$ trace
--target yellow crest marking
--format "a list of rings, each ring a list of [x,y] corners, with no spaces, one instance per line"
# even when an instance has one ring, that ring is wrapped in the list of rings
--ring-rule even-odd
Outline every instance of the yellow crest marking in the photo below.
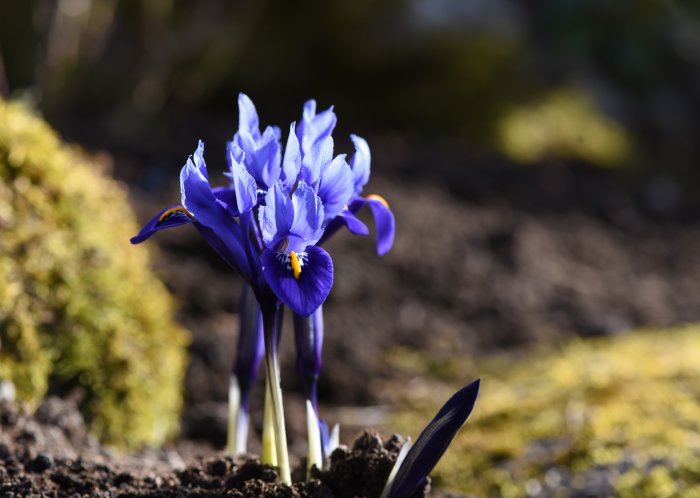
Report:
[[[367,196],[368,201],[369,200],[377,200],[381,202],[387,209],[389,209],[389,205],[387,201],[381,196],[377,194],[371,194]]]
[[[161,222],[163,221],[169,216],[175,212],[181,212],[188,216],[189,218],[194,219],[194,217],[186,208],[182,207],[174,207],[172,208],[167,210],[160,216],[158,221]]]
[[[297,255],[294,251],[290,251],[289,255],[292,269],[294,277],[298,280],[300,278],[301,272],[301,267],[298,256]]]

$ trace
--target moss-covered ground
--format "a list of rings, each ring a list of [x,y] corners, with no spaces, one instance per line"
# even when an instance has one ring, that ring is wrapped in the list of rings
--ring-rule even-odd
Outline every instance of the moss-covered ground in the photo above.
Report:
[[[433,474],[434,485],[475,496],[595,496],[652,497],[700,496],[700,325],[689,325],[673,329],[637,331],[607,339],[579,340],[557,349],[535,351],[525,354],[508,354],[484,359],[464,358],[436,361],[427,359],[417,352],[399,348],[392,353],[389,361],[412,379],[406,385],[386,387],[397,409],[390,426],[415,437],[453,390],[477,377],[482,379],[481,392],[473,415],[457,436]]]
[[[157,445],[177,433],[186,360],[187,333],[173,320],[174,301],[161,281],[150,271],[148,248],[134,248],[128,241],[139,229],[124,188],[106,174],[105,168],[73,147],[65,146],[49,126],[20,103],[8,103],[0,99],[0,379],[13,382],[19,399],[32,409],[50,392],[79,396],[82,408],[95,434],[119,446]]]

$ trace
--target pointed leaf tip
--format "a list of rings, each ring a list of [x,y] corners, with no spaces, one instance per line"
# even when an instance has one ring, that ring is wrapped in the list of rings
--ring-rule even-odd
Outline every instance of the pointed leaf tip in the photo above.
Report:
[[[471,413],[474,407],[480,386],[480,379],[477,380],[461,389],[450,398],[426,427],[406,456],[396,475],[388,498],[408,498],[414,493],[436,465],[448,447],[454,437]]]

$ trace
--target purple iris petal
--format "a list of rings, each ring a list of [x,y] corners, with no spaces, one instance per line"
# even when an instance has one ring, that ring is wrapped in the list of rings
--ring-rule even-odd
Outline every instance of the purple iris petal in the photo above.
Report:
[[[332,106],[328,109],[316,115],[316,101],[312,99],[308,101],[304,104],[302,119],[297,128],[297,135],[301,144],[303,153],[306,155],[317,142],[330,135],[335,127],[337,120]]]
[[[144,225],[138,234],[130,239],[131,244],[138,244],[148,239],[155,232],[162,229],[174,227],[193,222],[193,218],[189,215],[185,209],[180,206],[172,206],[161,211]]]
[[[295,125],[293,122],[290,126],[290,130],[282,163],[281,179],[286,187],[291,190],[296,182],[301,168],[301,151],[299,143],[295,133]]]
[[[259,209],[258,218],[263,240],[268,247],[274,248],[288,235],[294,220],[294,209],[293,204],[282,182],[278,182],[271,187],[265,196],[264,205]]]
[[[323,234],[323,225],[325,209],[321,199],[314,191],[314,190],[303,181],[299,181],[297,187],[292,196],[292,203],[294,212],[294,216],[292,225],[287,236],[289,243],[287,250],[297,252],[302,251],[309,245],[316,244]]]
[[[302,316],[308,316],[316,310],[327,298],[333,283],[333,268],[332,261],[328,253],[319,247],[311,245],[304,252],[297,255],[301,268],[298,278],[296,278],[288,255],[267,249],[262,253],[262,267],[265,278],[276,296],[294,312]]]
[[[255,179],[250,175],[244,166],[245,154],[237,145],[229,142],[227,149],[227,159],[230,171],[229,177],[230,177],[235,194],[236,206],[239,214],[252,209],[257,203],[257,188]]]
[[[311,186],[315,186],[319,180],[322,172],[330,163],[333,158],[333,141],[332,137],[328,136],[313,145],[309,151],[303,157],[300,171],[299,178]]]
[[[243,131],[249,133],[254,139],[259,138],[260,134],[259,129],[259,118],[255,107],[251,99],[245,93],[240,93],[238,97],[239,117],[239,131]]]
[[[318,243],[320,245],[324,243],[336,233],[340,229],[344,226],[347,227],[350,232],[356,235],[362,235],[364,236],[369,234],[369,230],[367,226],[349,210],[345,208],[334,218],[329,222],[325,229],[322,237]]]
[[[377,254],[381,256],[387,253],[393,245],[395,233],[395,218],[385,201],[379,198],[374,198],[370,196],[367,200],[369,206],[372,211],[374,217],[376,229]]]
[[[395,233],[395,221],[394,216],[387,203],[382,197],[372,194],[366,198],[360,197],[354,198],[349,205],[349,210],[353,213],[357,213],[363,206],[368,205],[372,211],[375,222],[376,230],[376,237],[377,253],[381,256],[387,253],[391,248],[393,244]]]
[[[343,210],[343,208],[349,201],[354,189],[352,172],[345,160],[345,155],[340,155],[333,159],[322,172],[318,190],[318,195],[323,202],[325,214],[324,223],[326,223],[332,219]]]
[[[354,177],[354,194],[359,195],[369,179],[370,173],[371,155],[369,147],[366,141],[362,138],[356,135],[350,135],[351,139],[355,147],[356,151],[350,160],[349,164]]]
[[[460,390],[449,399],[423,431],[407,454],[396,475],[389,494],[389,498],[410,498],[435,466],[453,439],[472,411],[475,404],[479,389],[480,381],[478,380]]]
[[[189,158],[180,175],[182,205],[194,216],[198,225],[209,229],[215,235],[207,235],[207,240],[224,259],[241,273],[248,281],[253,277],[245,254],[240,227],[226,209],[217,200],[209,185],[206,173],[206,166],[203,159],[203,145],[201,140],[193,158]]]
[[[217,202],[229,212],[232,216],[236,217],[240,215],[237,205],[236,194],[234,190],[227,187],[216,187],[212,188],[212,192]]]

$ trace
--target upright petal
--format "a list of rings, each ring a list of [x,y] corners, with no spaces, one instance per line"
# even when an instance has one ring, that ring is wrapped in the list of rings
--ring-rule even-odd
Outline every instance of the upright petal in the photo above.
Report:
[[[302,153],[307,154],[310,152],[313,146],[331,134],[336,125],[337,119],[332,106],[326,110],[317,115],[316,112],[316,101],[312,99],[308,101],[304,104],[302,118],[297,128],[297,136],[301,145]]]
[[[180,206],[171,206],[161,211],[144,225],[138,234],[130,239],[131,244],[138,244],[148,239],[155,232],[162,229],[174,227],[193,222],[194,220],[192,214],[184,208]]]
[[[265,205],[260,207],[258,215],[258,219],[262,234],[263,240],[267,247],[274,248],[283,239],[289,234],[294,218],[294,205],[281,181],[276,183],[270,188],[265,196]]]
[[[239,117],[239,130],[248,132],[255,138],[260,135],[259,128],[259,118],[255,107],[251,99],[246,94],[240,93],[238,97]]]
[[[371,156],[370,150],[366,141],[362,138],[356,135],[350,135],[351,139],[355,147],[356,151],[352,157],[349,164],[353,174],[354,180],[354,194],[359,195],[369,179],[370,174]]]
[[[206,168],[203,157],[203,146],[201,142],[193,158],[189,158],[180,175],[182,205],[192,214],[199,225],[209,229],[216,236],[207,235],[207,239],[210,245],[219,244],[218,247],[214,247],[220,255],[239,271],[245,278],[250,280],[252,275],[244,250],[240,226],[230,214],[217,200],[210,187],[207,177],[205,176]]]
[[[271,187],[280,177],[281,171],[281,147],[278,135],[273,127],[268,126],[265,130],[256,148],[254,160],[256,164],[255,168],[260,172],[261,181],[259,183],[267,188]]]
[[[230,171],[230,176],[235,194],[236,205],[239,213],[252,209],[257,203],[257,188],[255,179],[248,173],[243,164],[245,157],[245,153],[236,145],[231,142],[227,143],[227,159]]]
[[[318,195],[322,200],[325,212],[324,225],[333,218],[342,211],[344,206],[348,203],[353,193],[353,177],[352,172],[345,160],[345,155],[339,155],[326,167],[321,176],[318,191]]]
[[[294,212],[294,219],[288,235],[289,243],[288,251],[303,251],[307,245],[313,245],[320,239],[323,233],[324,207],[320,198],[311,187],[306,184],[303,180],[300,180],[297,187],[292,196],[292,201]]]
[[[296,351],[297,355],[296,360],[296,366],[297,370],[304,380],[305,385],[307,392],[307,398],[311,400],[316,410],[315,381],[320,376],[321,366],[321,360],[323,341],[323,311],[321,306],[308,317],[304,317],[294,314],[294,328]]]
[[[300,272],[295,275],[295,271],[290,261],[290,256],[267,249],[262,253],[262,266],[264,275],[270,287],[280,300],[294,312],[302,316],[308,316],[316,310],[327,298],[333,283],[333,267],[331,258],[326,251],[316,246],[308,246],[304,253],[294,254],[298,259],[297,263],[300,267]]]
[[[331,136],[328,136],[312,146],[310,151],[306,152],[303,158],[299,177],[308,184],[315,187],[319,180],[323,169],[333,160],[333,140]]]
[[[300,172],[301,166],[301,151],[295,130],[295,123],[290,124],[290,130],[286,145],[282,166],[281,178],[285,186],[291,190],[296,182]]]

